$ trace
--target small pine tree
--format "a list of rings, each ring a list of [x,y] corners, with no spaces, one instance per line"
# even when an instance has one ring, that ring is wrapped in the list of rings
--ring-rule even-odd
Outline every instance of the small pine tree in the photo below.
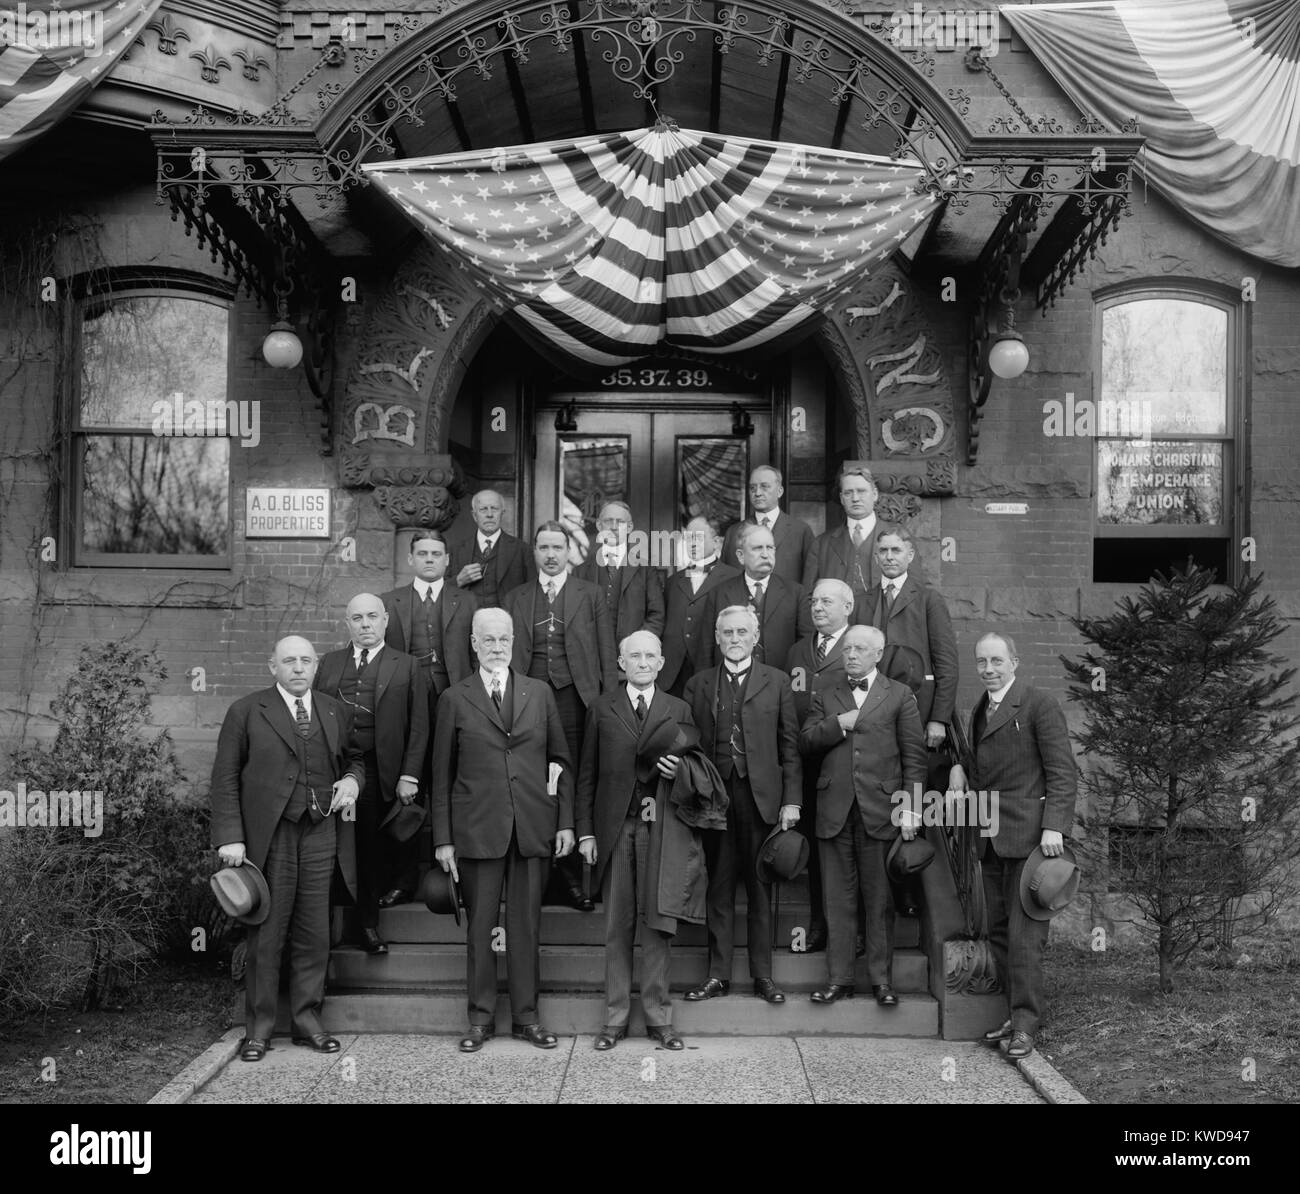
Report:
[[[1160,991],[1172,991],[1174,970],[1202,943],[1227,940],[1236,929],[1261,929],[1296,887],[1295,870],[1300,854],[1300,817],[1294,792],[1300,755],[1294,694],[1285,691],[1296,673],[1266,647],[1285,630],[1271,598],[1257,596],[1263,577],[1250,577],[1238,587],[1212,589],[1214,572],[1189,564],[1188,570],[1157,576],[1108,617],[1072,619],[1076,628],[1094,648],[1078,659],[1061,658],[1072,678],[1070,698],[1084,706],[1085,727],[1077,739],[1088,757],[1081,783],[1089,802],[1090,855],[1137,907],[1158,951]]]

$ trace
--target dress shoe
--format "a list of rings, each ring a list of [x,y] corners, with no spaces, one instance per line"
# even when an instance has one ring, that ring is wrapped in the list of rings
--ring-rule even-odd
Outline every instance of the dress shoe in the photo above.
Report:
[[[864,956],[866,951],[865,935],[859,933],[855,938],[855,957],[860,958]]]
[[[615,1047],[618,1041],[623,1040],[627,1035],[627,1027],[614,1028],[606,1027],[595,1037],[594,1046],[595,1051],[607,1051]]]
[[[786,998],[783,992],[777,988],[773,980],[769,979],[756,979],[753,983],[754,994],[770,1003],[777,1004],[783,1004]]]
[[[729,993],[730,981],[716,978],[709,978],[704,984],[687,992],[684,998],[688,1001],[699,1001],[724,996]]]
[[[684,1050],[685,1044],[682,1038],[676,1034],[671,1025],[663,1026],[647,1026],[647,1036],[651,1039],[658,1041],[661,1047],[667,1050],[674,1051]]]
[[[898,998],[891,985],[887,984],[874,985],[872,990],[878,1004],[883,1007],[894,1007],[898,1005]]]
[[[1018,1030],[1012,1033],[1006,1054],[1009,1059],[1020,1059],[1029,1055],[1034,1049],[1034,1039],[1030,1034],[1024,1031]]]
[[[270,1046],[267,1040],[255,1038],[245,1038],[241,1043],[239,1054],[241,1060],[247,1062],[257,1062],[263,1059]]]
[[[387,943],[382,938],[375,928],[363,928],[362,933],[362,948],[370,955],[385,955],[389,952]]]
[[[996,1045],[1001,1041],[1010,1038],[1013,1032],[1011,1021],[1008,1019],[999,1026],[983,1034],[981,1039],[985,1044]]]
[[[315,1051],[322,1053],[331,1054],[339,1052],[340,1044],[337,1039],[323,1032],[319,1032],[308,1036],[297,1036],[292,1038],[292,1043],[296,1045],[309,1046]]]
[[[585,912],[593,912],[595,907],[594,902],[589,896],[584,893],[581,886],[575,883],[568,885],[567,890],[568,901],[574,909]]]
[[[852,998],[854,994],[854,985],[830,984],[826,987],[812,992],[811,1001],[817,1004],[830,1004],[842,999]]]
[[[395,888],[382,895],[378,901],[379,908],[388,908],[400,903],[406,903],[411,901],[413,897],[412,893],[404,889]]]
[[[814,924],[806,935],[804,952],[812,953],[825,951],[827,945],[828,937],[826,924],[823,922]]]
[[[484,1044],[494,1036],[494,1027],[489,1025],[471,1025],[466,1036],[461,1039],[458,1046],[461,1052],[471,1053],[480,1050]]]
[[[558,1037],[535,1023],[527,1025],[512,1024],[511,1031],[512,1038],[526,1041],[539,1048],[546,1049],[554,1048],[558,1043]]]

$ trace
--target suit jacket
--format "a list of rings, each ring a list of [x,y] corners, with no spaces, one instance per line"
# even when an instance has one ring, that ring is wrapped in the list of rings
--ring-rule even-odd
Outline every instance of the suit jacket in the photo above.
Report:
[[[672,689],[680,677],[688,678],[703,665],[704,648],[715,640],[713,624],[705,625],[708,597],[720,584],[741,574],[740,570],[718,561],[702,581],[698,592],[692,592],[691,582],[684,569],[676,573],[666,581],[666,619],[663,641],[665,664],[657,681],[666,689]]]
[[[1073,821],[1077,789],[1077,773],[1064,714],[1052,695],[1015,680],[994,716],[986,722],[977,742],[972,733],[988,703],[987,692],[978,699],[971,716],[973,769],[966,777],[975,790],[998,792],[999,831],[991,837],[994,850],[1001,858],[1026,858],[1039,843],[1044,828],[1068,835]]]
[[[803,590],[797,585],[790,585],[774,573],[768,579],[759,636],[761,651],[756,647],[755,655],[770,666],[781,668],[796,640],[811,631],[811,617],[808,604],[803,598]],[[714,633],[717,615],[728,606],[750,604],[750,592],[743,573],[719,585],[710,595],[706,610],[707,636],[702,633],[700,655],[703,667],[712,667],[721,662],[722,656]]]
[[[822,663],[818,664],[816,658],[816,646],[818,633],[815,629],[808,636],[799,640],[791,649],[787,657],[785,669],[791,678],[796,717],[800,727],[807,717],[814,693],[845,674],[843,655],[843,633],[837,640]]]
[[[813,547],[815,537],[811,527],[800,519],[781,512],[772,530],[775,549],[775,573],[792,586],[800,586],[808,556]],[[731,564],[738,566],[739,533],[742,523],[737,523],[727,530],[721,559]],[[756,522],[757,516],[751,511],[748,517]]]
[[[533,553],[530,545],[502,530],[495,546],[497,557],[497,592],[499,601],[514,588],[537,576]],[[447,546],[450,559],[447,575],[453,579],[464,565],[472,562],[476,548],[477,528],[472,526],[468,530],[447,539]],[[465,590],[473,595],[479,604],[484,604],[482,597],[482,580],[465,586]]]
[[[694,726],[688,704],[657,687],[643,724],[638,724],[623,684],[604,694],[587,710],[576,798],[576,830],[578,837],[595,836],[597,848],[595,880],[599,886],[633,797],[638,773],[655,774],[654,764],[664,751],[658,748],[642,759],[637,752],[640,745],[652,742],[663,722],[672,721],[685,728]],[[665,810],[664,793],[659,793],[655,817],[659,819]]]
[[[461,589],[445,578],[439,604],[443,644],[443,657],[451,684],[455,684],[473,672],[477,667],[470,644],[473,614],[478,607],[477,598],[470,592]],[[414,583],[400,586],[381,595],[389,619],[385,637],[386,645],[398,651],[409,652],[412,621],[417,603]]]
[[[455,845],[458,855],[473,859],[503,858],[515,833],[520,853],[526,857],[551,857],[557,831],[573,827],[574,774],[553,692],[545,682],[528,678],[512,670],[508,681],[513,712],[510,726],[505,725],[477,671],[444,692],[437,705],[433,752],[432,820],[435,845]],[[556,796],[547,793],[548,768],[552,761],[563,767]]]
[[[886,624],[881,627],[888,643],[905,645],[918,652],[924,665],[925,683],[916,695],[922,721],[950,722],[954,712],[959,668],[957,645],[946,603],[939,592],[930,586],[918,583],[910,574],[895,599]],[[883,577],[869,595],[865,610],[867,624],[875,625],[878,613],[883,617]]]
[[[854,611],[850,617],[850,624],[870,624],[866,612],[867,598],[872,586],[879,586],[880,578],[874,559],[874,545],[881,523],[879,518],[872,533],[865,541],[861,549],[862,558],[869,562],[863,565],[859,574],[857,550],[853,545],[847,525],[826,532],[816,537],[801,579],[803,590],[810,598],[816,581],[823,579],[839,579],[849,584],[855,595]]]
[[[776,823],[782,805],[802,806],[802,765],[798,749],[798,730],[790,677],[777,668],[754,662],[745,686],[741,715],[749,782],[759,813],[769,826]],[[695,674],[686,684],[684,698],[701,733],[701,745],[711,759],[716,729],[719,686],[731,682],[723,677],[721,665]]]
[[[839,713],[855,709],[853,691],[846,677],[840,677],[814,696],[809,714],[800,732],[799,745],[809,767],[821,759],[817,787],[817,837],[833,838],[844,826],[852,807],[857,806],[868,837],[891,840],[899,831],[892,821],[895,792],[906,791],[910,799],[917,783],[924,792],[926,780],[926,746],[915,698],[908,686],[877,673],[850,734],[844,736],[837,719]]]
[[[264,870],[271,837],[294,790],[300,767],[295,722],[275,685],[235,700],[227,711],[219,735],[210,784],[211,840],[214,847],[243,841],[248,860]],[[312,693],[313,717],[319,720],[333,763],[332,782],[351,774],[364,790],[365,770],[361,754],[351,742],[351,715],[346,705],[323,692]],[[354,822],[336,814],[336,872],[354,898],[356,894]]]
[[[570,574],[563,587],[565,633],[567,661],[576,688],[585,706],[590,707],[602,690],[612,688],[617,682],[617,669],[612,620],[600,587]],[[535,624],[546,617],[547,602],[539,582],[535,579],[507,593],[502,606],[510,613],[514,627],[513,669],[526,675],[532,658]]]
[[[375,688],[375,751],[380,792],[385,802],[395,800],[398,780],[404,774],[420,780],[429,736],[429,705],[425,681],[419,664],[414,658],[386,645],[370,666],[376,667]],[[313,684],[314,689],[337,697],[353,646],[326,653],[321,660]]]
[[[628,634],[645,629],[662,637],[665,622],[664,578],[659,569],[643,565],[624,565],[618,569],[618,595],[614,613],[614,639],[617,653],[617,646]],[[603,592],[602,570],[597,561],[598,549],[571,574],[593,584]]]

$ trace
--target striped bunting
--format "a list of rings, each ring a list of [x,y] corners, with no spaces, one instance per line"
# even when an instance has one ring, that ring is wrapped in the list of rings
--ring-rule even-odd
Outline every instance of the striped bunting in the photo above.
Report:
[[[370,177],[443,249],[458,256],[477,281],[541,341],[593,366],[616,365],[643,357],[662,344],[703,353],[773,351],[808,329],[808,322],[893,252],[935,208],[918,163],[683,130],[662,123],[655,128],[563,142],[366,165]]]
[[[1080,108],[1115,128],[1136,116],[1148,144],[1138,162],[1153,187],[1204,228],[1240,250],[1281,266],[1300,267],[1300,3],[1295,0],[1110,0],[1106,2],[1004,6],[1001,10],[1033,53]]]
[[[0,160],[19,151],[56,125],[80,104],[95,85],[104,79],[161,6],[162,0],[64,0],[57,2],[12,3],[7,0],[0,7]]]

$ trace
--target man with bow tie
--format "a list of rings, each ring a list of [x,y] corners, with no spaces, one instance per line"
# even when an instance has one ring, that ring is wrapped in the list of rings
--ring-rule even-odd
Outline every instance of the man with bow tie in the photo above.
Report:
[[[665,622],[664,585],[662,573],[644,562],[634,563],[629,558],[629,536],[634,527],[630,508],[620,500],[604,504],[597,521],[599,542],[597,549],[572,573],[601,588],[614,622],[615,641],[620,641],[637,630],[644,629],[661,636]]]
[[[479,609],[473,618],[472,643],[480,664],[476,672],[449,689],[439,700],[434,738],[434,783],[431,801],[436,863],[460,882],[468,916],[466,961],[469,1030],[458,1046],[462,1052],[477,1052],[495,1033],[498,963],[491,944],[504,888],[506,898],[505,946],[513,1036],[541,1048],[554,1048],[558,1038],[540,1025],[538,1011],[540,920],[548,857],[563,858],[574,849],[572,763],[552,691],[546,683],[510,669],[514,636],[510,615],[502,609]]]
[[[476,493],[471,500],[471,513],[476,529],[453,535],[448,543],[452,567],[457,569],[454,579],[457,586],[473,595],[480,607],[501,606],[503,597],[514,588],[527,582],[535,573],[532,556],[525,543],[501,529],[505,505],[502,495],[495,490],[485,489]]]
[[[759,879],[756,863],[763,842],[778,820],[782,829],[794,828],[801,816],[802,775],[794,701],[788,674],[753,660],[753,650],[758,632],[758,618],[749,606],[731,606],[717,616],[716,638],[724,658],[718,667],[698,672],[687,682],[684,698],[701,733],[702,745],[726,782],[729,799],[726,830],[706,830],[702,834],[708,871],[708,913],[709,969],[706,981],[686,994],[688,1002],[728,995],[734,952],[735,897],[738,878],[743,880],[747,901],[747,953],[754,994],[772,1004],[785,1003],[785,995],[773,981],[772,954],[771,885]]]
[[[664,666],[659,678],[660,687],[676,696],[680,696],[688,679],[702,664],[702,656],[712,638],[712,631],[706,634],[707,600],[712,591],[726,581],[740,575],[740,569],[722,562],[719,554],[720,528],[717,518],[700,515],[688,521],[682,537],[686,562],[666,583],[666,623],[663,637]]]
[[[337,869],[347,889],[356,894],[352,822],[342,815],[354,806],[367,778],[361,752],[351,738],[351,713],[346,705],[310,688],[318,663],[312,644],[300,636],[287,636],[276,643],[268,666],[276,684],[237,700],[229,707],[220,730],[211,778],[211,839],[224,866],[256,865],[264,874],[271,898],[265,921],[249,928],[245,981],[246,1025],[239,1055],[244,1062],[258,1062],[266,1056],[275,1024],[282,955],[288,941],[290,969],[289,1004],[294,1042],[326,1054],[339,1052],[339,1040],[325,1033],[320,1021],[329,953],[330,885]]]
[[[843,581],[830,578],[816,582],[809,605],[814,632],[798,641],[787,656],[785,670],[791,677],[797,725],[802,726],[808,714],[813,697],[818,691],[844,675],[842,642],[852,614],[854,600],[851,588]],[[827,932],[820,854],[816,833],[818,768],[809,765],[802,770],[803,802],[798,828],[809,838],[810,853],[808,871],[810,922],[805,941],[805,952],[817,952],[826,948]]]
[[[312,686],[342,700],[351,710],[354,742],[362,749],[367,781],[356,806],[356,833],[358,886],[357,909],[364,950],[374,955],[386,954],[389,949],[377,930],[381,893],[397,888],[413,889],[418,861],[418,835],[400,843],[381,830],[384,817],[394,803],[411,804],[417,795],[429,745],[428,688],[418,663],[410,656],[384,645],[388,616],[381,598],[367,592],[354,597],[347,607],[345,622],[350,638],[349,646],[324,655]]]
[[[1021,876],[1036,847],[1047,858],[1059,857],[1073,822],[1077,790],[1077,773],[1065,718],[1057,701],[1050,694],[1027,685],[1016,675],[1019,662],[1014,641],[1004,633],[987,633],[975,644],[975,669],[986,691],[973,709],[969,736],[971,756],[951,768],[948,787],[955,792],[990,791],[998,799],[996,832],[988,825],[981,866],[991,945],[1008,1004],[1008,1019],[982,1038],[990,1045],[1009,1040],[1007,1056],[1017,1060],[1031,1053],[1044,1011],[1042,960],[1050,922],[1029,917],[1020,901]]]
[[[798,740],[807,767],[818,768],[817,834],[821,851],[828,926],[828,986],[812,993],[812,1002],[823,1005],[854,995],[854,944],[858,894],[862,897],[865,916],[866,963],[873,994],[882,1007],[896,1007],[898,1000],[892,985],[894,907],[885,863],[888,850],[900,830],[907,841],[915,836],[920,816],[906,809],[896,823],[894,794],[926,783],[926,758],[923,732],[914,696],[908,686],[885,676],[876,668],[885,644],[883,634],[875,627],[851,626],[842,637],[845,676],[816,692]]]
[[[567,572],[570,546],[567,531],[558,521],[547,521],[539,525],[533,541],[538,577],[508,593],[503,604],[514,623],[514,670],[550,685],[572,759],[580,758],[585,713],[602,691],[615,688],[617,675],[612,619],[599,586]],[[575,855],[557,867],[559,884],[568,903],[582,911],[594,911],[594,902],[583,889],[581,863]]]
[[[760,629],[754,655],[759,661],[778,668],[782,667],[794,643],[811,629],[810,615],[800,586],[790,584],[774,573],[775,545],[771,530],[752,525],[745,528],[740,537],[740,558],[743,568],[742,575],[728,580],[716,588],[709,597],[706,618],[714,627],[720,610],[733,605],[749,605],[759,617]],[[721,661],[721,651],[712,639],[707,650],[702,651],[703,667],[714,667]]]
[[[747,484],[752,513],[748,519],[731,527],[728,531],[722,557],[729,563],[737,563],[741,535],[747,524],[760,526],[772,532],[774,544],[774,573],[791,586],[799,586],[815,537],[810,527],[805,522],[780,510],[779,501],[784,492],[782,474],[771,465],[761,465],[752,470]]]
[[[877,522],[875,511],[879,493],[869,468],[865,464],[846,462],[837,479],[837,492],[846,517],[845,526],[828,530],[816,538],[809,553],[802,579],[802,589],[810,592],[817,581],[826,578],[840,579],[849,584],[854,596],[856,624],[868,624],[869,597],[878,580],[874,559],[874,550]]]
[[[432,528],[412,532],[407,563],[413,574],[411,582],[380,595],[387,617],[383,640],[388,647],[415,657],[427,692],[427,732],[425,757],[419,772],[420,788],[427,794],[431,785],[432,728],[438,696],[471,673],[473,666],[470,644],[471,621],[477,600],[446,579],[451,554],[443,533]],[[411,900],[417,883],[419,838],[411,839],[398,854],[402,864],[393,871],[388,889],[378,898],[381,909]]]

